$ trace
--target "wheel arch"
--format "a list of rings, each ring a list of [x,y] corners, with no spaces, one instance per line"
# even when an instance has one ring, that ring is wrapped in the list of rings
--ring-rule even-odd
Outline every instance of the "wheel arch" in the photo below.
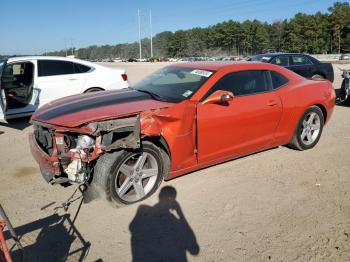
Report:
[[[161,136],[147,136],[142,139],[144,141],[148,141],[163,149],[165,152],[166,153],[168,154],[169,158],[171,158],[171,153],[170,148],[167,142],[164,137],[160,135]]]
[[[92,87],[86,88],[83,92],[83,93],[87,93],[94,89],[98,90],[99,91],[104,91],[106,90],[101,87],[94,86],[96,87]]]
[[[322,112],[324,119],[324,123],[326,123],[327,119],[328,121],[327,116],[327,111],[324,105],[320,104],[316,104],[313,106],[316,106],[320,108]]]
[[[323,77],[325,79],[327,79],[326,74],[322,72],[317,72],[319,71],[316,72],[312,75],[316,76],[314,75],[319,75]]]

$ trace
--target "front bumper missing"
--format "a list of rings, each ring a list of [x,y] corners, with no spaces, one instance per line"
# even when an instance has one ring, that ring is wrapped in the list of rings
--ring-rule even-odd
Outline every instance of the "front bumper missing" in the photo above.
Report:
[[[60,176],[61,174],[60,168],[60,164],[57,157],[55,156],[50,156],[45,152],[44,152],[38,144],[35,138],[34,134],[30,134],[29,137],[30,150],[36,162],[39,164],[43,178],[49,183],[53,180],[55,176]]]

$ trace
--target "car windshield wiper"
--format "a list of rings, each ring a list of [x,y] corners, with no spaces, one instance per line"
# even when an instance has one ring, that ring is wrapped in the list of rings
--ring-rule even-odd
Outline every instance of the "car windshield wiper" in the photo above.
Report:
[[[137,89],[130,87],[131,89],[136,90],[140,92],[146,93],[150,95],[153,99],[160,101],[168,101],[165,98],[153,92],[146,90]]]

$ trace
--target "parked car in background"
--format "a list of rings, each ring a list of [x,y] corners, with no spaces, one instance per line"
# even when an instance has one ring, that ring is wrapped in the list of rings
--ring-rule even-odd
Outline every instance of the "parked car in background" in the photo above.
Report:
[[[278,52],[274,49],[268,49],[267,48],[266,53],[276,53]]]
[[[34,132],[30,137],[30,145],[33,156],[40,166],[42,174],[46,181],[52,184],[85,184],[92,192],[99,193],[117,204],[130,204],[148,197],[155,191],[163,179],[168,180],[211,165],[281,145],[287,145],[298,150],[312,149],[318,142],[321,136],[324,124],[331,118],[335,102],[335,92],[330,81],[314,81],[308,80],[283,67],[264,63],[219,63],[197,62],[195,63],[179,63],[164,68],[154,73],[131,88],[117,91],[102,92],[97,96],[89,94],[60,99],[41,108],[33,116],[31,122],[34,126]]]
[[[341,54],[340,58],[338,59],[341,60],[350,60],[350,54]]]
[[[334,81],[334,74],[333,67],[331,63],[322,63],[313,57],[309,55],[296,53],[268,53],[264,54],[261,54],[249,57],[246,61],[259,61],[274,64],[285,67],[291,70],[304,77],[312,79],[326,79],[332,82]]]
[[[31,115],[35,110],[44,104],[56,99],[67,96],[82,93],[126,88],[130,85],[127,80],[127,76],[124,69],[114,69],[108,68],[82,60],[72,58],[40,56],[28,56],[26,57],[15,57],[4,60],[0,60],[0,90],[3,101],[3,105],[0,111],[0,118],[4,121],[7,119]]]
[[[135,58],[130,58],[126,61],[129,62],[137,62],[139,61]]]

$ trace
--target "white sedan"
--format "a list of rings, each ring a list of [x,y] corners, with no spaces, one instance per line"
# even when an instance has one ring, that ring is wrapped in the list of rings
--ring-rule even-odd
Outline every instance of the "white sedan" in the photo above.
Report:
[[[126,74],[124,69],[113,69],[78,59],[62,57],[36,56],[29,56],[25,57],[15,57],[4,60],[0,60],[0,86],[1,98],[0,121],[5,123],[7,119],[31,115],[39,107],[53,100],[63,97],[76,94],[89,92],[127,88],[129,85]]]

